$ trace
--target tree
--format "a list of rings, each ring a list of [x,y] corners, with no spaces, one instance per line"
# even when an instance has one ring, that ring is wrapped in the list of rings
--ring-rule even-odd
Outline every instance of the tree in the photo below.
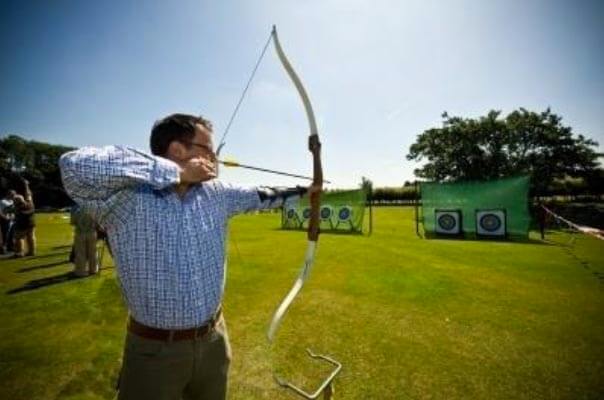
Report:
[[[373,189],[373,182],[369,179],[365,177],[362,177],[362,182],[361,180],[360,188],[364,190],[368,193],[371,193]]]
[[[414,171],[416,176],[436,181],[456,181],[493,179],[517,175],[527,175],[531,176],[533,194],[543,194],[555,179],[582,178],[592,182],[594,176],[600,176],[596,142],[581,135],[574,136],[571,128],[562,124],[562,118],[552,112],[549,108],[539,114],[521,108],[500,119],[501,112],[492,110],[485,116],[475,119],[466,119],[459,117],[450,117],[445,111],[442,127],[429,129],[418,135],[416,142],[412,144],[406,157],[410,160],[421,161],[427,158],[427,163]]]
[[[30,181],[36,207],[64,207],[72,202],[63,189],[58,160],[61,154],[73,149],[69,147],[27,140],[15,135],[11,135],[0,139],[0,178],[0,193],[10,188],[22,193],[21,176]]]

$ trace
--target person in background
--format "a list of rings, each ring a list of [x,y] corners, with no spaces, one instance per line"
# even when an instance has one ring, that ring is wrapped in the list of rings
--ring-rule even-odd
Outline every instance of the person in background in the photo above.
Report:
[[[71,224],[74,225],[74,242],[73,246],[75,267],[74,274],[79,277],[84,277],[98,273],[99,269],[97,258],[96,244],[97,242],[97,224],[88,213],[78,206],[74,206],[71,211]]]
[[[0,254],[4,254],[8,251],[13,251],[13,242],[12,227],[14,216],[14,204],[13,199],[16,194],[15,190],[9,190],[4,198],[0,199]]]
[[[36,247],[35,226],[35,215],[34,217],[35,208],[31,191],[29,187],[29,183],[26,179],[22,179],[25,195],[23,196],[17,194],[13,196],[13,200],[15,209],[14,236],[15,246],[15,252],[14,257],[35,256]],[[24,241],[27,245],[27,253],[24,252]]]

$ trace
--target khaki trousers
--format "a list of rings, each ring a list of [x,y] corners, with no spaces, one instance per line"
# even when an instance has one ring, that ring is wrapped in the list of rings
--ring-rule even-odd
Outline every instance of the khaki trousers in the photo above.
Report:
[[[225,322],[222,316],[212,331],[200,339],[167,342],[143,338],[128,332],[125,345],[122,368],[119,384],[119,400],[225,400],[227,393],[227,376],[231,358],[231,351]]]
[[[85,276],[89,274],[94,274],[98,272],[97,252],[96,251],[97,236],[95,231],[84,233],[76,231],[74,239],[75,269],[75,274],[81,276]]]

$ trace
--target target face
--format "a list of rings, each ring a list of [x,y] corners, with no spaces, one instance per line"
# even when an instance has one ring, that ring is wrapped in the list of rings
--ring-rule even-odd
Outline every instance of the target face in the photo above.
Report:
[[[310,217],[311,212],[310,208],[305,208],[303,211],[303,215],[304,219],[309,219]]]
[[[438,217],[438,224],[443,230],[447,230],[448,231],[453,230],[456,226],[456,220],[453,216],[448,214],[445,214]]]
[[[346,220],[350,218],[351,214],[351,210],[347,208],[344,208],[340,210],[338,215],[340,220]]]
[[[323,207],[320,212],[321,219],[329,219],[331,216],[331,209],[327,207]]]
[[[288,219],[292,219],[294,218],[296,214],[294,209],[289,209],[287,212],[287,217]]]
[[[498,215],[492,214],[484,214],[480,219],[479,223],[481,228],[488,232],[494,232],[500,229],[502,224],[501,220]]]

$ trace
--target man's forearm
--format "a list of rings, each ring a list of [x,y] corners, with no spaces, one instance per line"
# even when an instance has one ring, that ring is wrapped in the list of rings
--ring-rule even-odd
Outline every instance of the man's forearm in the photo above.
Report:
[[[31,190],[27,181],[24,182],[25,189],[25,193],[24,197],[26,201],[27,202],[31,202],[33,197],[32,194]]]
[[[34,209],[33,196],[29,185],[29,181],[23,178],[22,177],[22,181],[24,188],[24,194],[23,198],[25,202],[25,205],[26,209]]]
[[[128,147],[110,146],[101,148],[84,148],[64,154],[59,161],[64,185],[69,195],[77,201],[82,200],[98,200],[105,199],[120,190],[140,184],[147,184],[156,188],[161,189],[178,182],[180,169],[175,163],[163,158],[150,155]]]
[[[306,187],[297,186],[297,187],[288,188],[280,187],[261,187],[257,190],[259,198],[263,205],[263,208],[275,208],[281,206],[286,203],[294,202],[300,199],[307,191]]]

